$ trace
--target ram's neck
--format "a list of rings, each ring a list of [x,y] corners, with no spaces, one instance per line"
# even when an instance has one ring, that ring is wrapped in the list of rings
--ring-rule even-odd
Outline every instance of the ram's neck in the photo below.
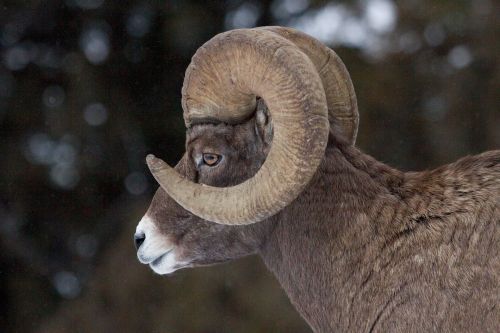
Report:
[[[353,148],[330,141],[323,163],[308,189],[291,205],[276,216],[276,225],[273,235],[267,242],[261,253],[266,265],[276,276],[297,309],[313,328],[318,331],[345,330],[349,316],[352,296],[367,277],[367,272],[360,267],[366,254],[368,244],[377,230],[373,217],[383,205],[397,205],[400,195],[399,191],[403,176],[401,172],[394,170]]]

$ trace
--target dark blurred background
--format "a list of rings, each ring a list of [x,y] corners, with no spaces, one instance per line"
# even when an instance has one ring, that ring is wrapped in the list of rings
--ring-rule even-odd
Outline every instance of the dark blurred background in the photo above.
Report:
[[[159,277],[136,261],[132,238],[134,227],[145,211],[157,185],[147,171],[143,157],[152,151],[174,165],[183,152],[184,138],[180,94],[184,71],[196,49],[217,33],[233,28],[273,25],[293,26],[316,37],[336,50],[351,73],[359,101],[361,121],[357,144],[360,148],[392,166],[407,170],[420,170],[447,163],[465,155],[500,147],[500,49],[499,1],[489,0],[379,0],[327,1],[313,0],[219,1],[171,0],[167,1],[95,0],[0,0],[0,332],[306,332],[310,331],[292,308],[282,290],[257,257],[220,266],[182,271],[170,277]]]

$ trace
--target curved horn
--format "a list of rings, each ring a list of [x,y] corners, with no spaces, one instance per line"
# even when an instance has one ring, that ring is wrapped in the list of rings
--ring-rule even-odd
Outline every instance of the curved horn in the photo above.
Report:
[[[359,115],[357,107],[357,101],[353,85],[348,72],[342,61],[335,52],[317,40],[310,36],[297,30],[289,28],[276,26],[257,28],[264,30],[273,32],[289,40],[299,47],[312,61],[320,75],[326,96],[330,125],[330,131],[339,133],[353,146],[356,139],[359,122]]]
[[[329,134],[328,114],[325,94],[319,75],[310,59],[293,43],[272,32],[256,29],[232,30],[218,35],[197,50],[187,70],[183,88],[183,106],[186,126],[209,119],[232,123],[238,122],[249,117],[255,109],[256,96],[263,98],[267,105],[273,121],[274,135],[272,146],[265,162],[255,176],[236,186],[223,188],[212,187],[188,181],[159,159],[148,155],[147,161],[152,173],[161,186],[173,199],[190,212],[204,219],[223,224],[247,224],[257,222],[275,214],[296,198],[310,181],[323,157]]]

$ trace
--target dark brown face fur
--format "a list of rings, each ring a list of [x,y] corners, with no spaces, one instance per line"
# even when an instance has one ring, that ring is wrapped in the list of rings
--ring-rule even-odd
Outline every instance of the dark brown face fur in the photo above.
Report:
[[[243,124],[234,126],[225,124],[202,124],[193,126],[187,133],[186,144],[186,152],[176,168],[183,175],[196,182],[218,187],[224,187],[238,184],[253,176],[263,163],[268,152],[272,135],[271,125],[264,110],[259,110],[254,117]],[[177,268],[218,263],[255,253],[261,245],[270,226],[270,222],[263,222],[255,225],[243,226],[226,226],[202,220],[185,210],[169,197],[163,189],[159,187],[146,214],[156,228],[154,234],[146,235],[144,246],[148,244],[148,237],[155,237],[154,253],[161,254],[155,250],[163,245],[165,249],[175,248],[175,259]],[[214,156],[219,160],[213,164]],[[156,272],[163,273],[159,268]]]

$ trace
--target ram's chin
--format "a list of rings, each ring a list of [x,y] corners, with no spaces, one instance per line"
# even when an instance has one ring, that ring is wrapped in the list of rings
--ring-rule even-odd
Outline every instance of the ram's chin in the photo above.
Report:
[[[161,256],[153,261],[154,262],[149,263],[150,268],[156,273],[161,275],[165,275],[170,274],[178,270],[190,266],[186,263],[177,261],[173,252],[169,252]]]
[[[181,268],[170,267],[159,265],[154,265],[150,264],[150,268],[156,273],[160,275],[167,275],[172,273],[176,271]]]

